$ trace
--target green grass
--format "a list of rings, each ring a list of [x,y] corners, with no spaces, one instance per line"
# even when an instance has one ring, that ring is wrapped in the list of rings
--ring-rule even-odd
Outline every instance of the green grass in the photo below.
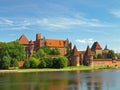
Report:
[[[112,69],[116,68],[116,67],[114,67],[110,66],[112,67],[104,66],[96,66],[94,67],[90,66],[86,66],[80,65],[82,66],[70,66],[63,68],[59,69],[51,68],[41,68],[43,69],[39,68],[35,68],[25,69],[21,69],[7,70],[0,70],[0,72],[44,72],[48,71],[46,72],[53,71],[67,71],[80,70],[93,70],[97,69],[95,70],[100,69]],[[120,68],[120,67],[117,67],[118,68]]]

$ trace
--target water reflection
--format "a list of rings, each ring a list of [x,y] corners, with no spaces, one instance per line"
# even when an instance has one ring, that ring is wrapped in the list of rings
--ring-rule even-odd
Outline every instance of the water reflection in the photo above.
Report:
[[[97,71],[99,70],[95,70],[93,71],[72,71],[52,72],[43,72],[25,73],[0,73],[0,90],[120,90],[120,80],[119,76],[120,74],[120,70],[105,70]]]

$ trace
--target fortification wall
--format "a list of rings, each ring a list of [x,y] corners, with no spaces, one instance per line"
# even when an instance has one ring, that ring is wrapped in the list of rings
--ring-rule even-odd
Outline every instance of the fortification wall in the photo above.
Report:
[[[94,66],[120,66],[120,60],[116,60],[108,59],[95,59],[93,60],[91,65]]]

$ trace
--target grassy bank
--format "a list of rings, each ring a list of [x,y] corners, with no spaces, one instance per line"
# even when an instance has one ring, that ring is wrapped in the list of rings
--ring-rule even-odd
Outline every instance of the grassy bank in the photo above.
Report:
[[[101,66],[97,66],[93,67],[89,66],[84,66],[80,65],[82,66],[70,66],[60,69],[47,68],[39,69],[41,68],[31,69],[20,69],[6,70],[0,70],[0,73],[7,72],[45,72],[58,71],[67,71],[80,70],[89,70],[102,69],[114,69],[117,67],[113,67]],[[119,68],[118,66],[117,68]]]

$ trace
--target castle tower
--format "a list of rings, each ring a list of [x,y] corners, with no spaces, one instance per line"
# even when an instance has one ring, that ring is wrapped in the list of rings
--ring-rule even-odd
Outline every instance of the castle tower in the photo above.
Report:
[[[42,34],[38,33],[36,35],[36,41],[41,39],[41,35]]]
[[[93,57],[92,52],[89,46],[87,46],[87,48],[85,52],[84,57],[83,64],[88,66],[92,64]]]
[[[91,48],[92,52],[94,52],[96,55],[101,54],[102,54],[102,49],[99,43],[97,41],[95,42],[94,43]]]
[[[72,51],[71,58],[71,63],[70,61],[71,65],[72,66],[79,66],[80,64],[80,55],[76,47],[75,45]]]

